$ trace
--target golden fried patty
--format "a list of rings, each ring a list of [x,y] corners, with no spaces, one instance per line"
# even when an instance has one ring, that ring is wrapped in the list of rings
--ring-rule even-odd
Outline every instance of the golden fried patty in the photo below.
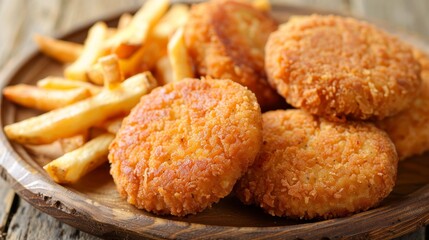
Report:
[[[266,68],[270,83],[277,88],[278,92],[294,107],[305,109],[313,114],[336,120],[348,117],[356,119],[380,119],[393,115],[406,108],[417,96],[420,85],[420,66],[413,56],[410,47],[397,39],[369,24],[354,19],[335,16],[327,16],[313,15],[295,18],[282,26],[270,36],[266,48]]]
[[[403,160],[411,156],[421,154],[424,152],[429,150],[429,58],[425,53],[415,50],[415,56],[419,61],[422,67],[421,77],[422,79],[422,84],[419,95],[407,109],[394,116],[382,120],[377,122],[377,126],[385,130],[395,145],[400,160]]]
[[[221,79],[230,79],[247,87],[254,92],[262,108],[271,107],[285,101],[270,86],[267,81],[264,66],[264,50],[265,44],[270,33],[277,29],[277,23],[265,12],[256,9],[247,3],[234,1],[212,1],[192,6],[189,19],[185,27],[185,41],[190,55],[193,60],[197,74],[200,76],[208,76]]]
[[[254,164],[239,182],[236,189],[237,195],[245,204],[257,204],[272,215],[306,219],[338,217],[365,210],[377,204],[391,192],[395,182],[397,170],[397,157],[394,146],[386,134],[370,123],[356,122],[338,123],[330,122],[301,110],[279,110],[263,113],[263,146],[259,155]]]
[[[230,193],[235,183],[253,162],[261,146],[262,138],[260,109],[254,94],[241,85],[229,80],[208,80],[187,79],[155,89],[152,93],[143,97],[140,102],[124,120],[122,125],[110,147],[109,160],[111,164],[111,174],[121,195],[127,198],[128,202],[139,208],[159,214],[170,214],[180,216],[200,212]]]

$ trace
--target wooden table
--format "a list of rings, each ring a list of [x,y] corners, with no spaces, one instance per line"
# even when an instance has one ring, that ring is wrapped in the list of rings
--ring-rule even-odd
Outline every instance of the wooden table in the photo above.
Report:
[[[136,8],[142,4],[143,0],[94,0],[90,1],[80,0],[69,1],[65,0],[15,0],[11,1],[0,0],[0,69],[10,62],[12,58],[21,56],[33,48],[32,35],[38,33],[54,36],[62,34],[77,26],[120,12]],[[400,30],[420,36],[429,42],[429,20],[426,15],[429,10],[429,0],[394,0],[390,1],[380,0],[275,0],[274,3],[285,3],[313,8],[319,8],[358,16],[389,26],[393,26]],[[60,222],[54,218],[37,210],[17,196],[4,181],[0,178],[0,239],[97,239],[97,237],[87,234]],[[400,238],[402,239],[425,239],[425,229],[423,228],[418,231]]]

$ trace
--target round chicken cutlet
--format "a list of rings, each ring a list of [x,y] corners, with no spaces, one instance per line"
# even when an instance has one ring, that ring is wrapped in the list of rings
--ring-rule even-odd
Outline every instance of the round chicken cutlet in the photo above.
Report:
[[[277,29],[277,24],[267,13],[257,9],[247,3],[235,1],[211,1],[205,3],[197,4],[192,6],[187,24],[185,26],[185,40],[189,54],[192,58],[195,69],[197,75],[205,77],[206,76],[222,79],[229,79],[248,87],[256,96],[260,104],[263,109],[276,107],[284,102],[283,98],[277,94],[275,90],[270,86],[267,80],[264,65],[264,48],[267,40],[270,33]]]
[[[125,118],[122,125],[109,149],[110,172],[119,192],[131,204],[138,208],[159,214],[167,214],[182,216],[202,211],[230,193],[235,183],[246,171],[253,162],[262,145],[261,112],[254,94],[239,84],[229,80],[208,80],[186,79],[156,89],[141,99],[140,103],[133,108],[129,116]]]
[[[339,217],[366,210],[376,205],[392,191],[396,179],[398,158],[394,146],[386,134],[371,123],[358,122],[336,123],[312,115],[302,110],[280,110],[263,113],[263,145],[259,156],[253,165],[238,183],[236,188],[237,196],[246,204],[257,204],[270,214],[276,216],[286,216],[292,218],[314,219]]]
[[[419,95],[411,104],[407,109],[393,116],[377,122],[377,126],[386,131],[389,136],[395,145],[400,161],[412,156],[421,154],[424,152],[429,150],[429,57],[424,53],[415,49],[414,54],[422,66],[421,76],[422,80],[422,84]]]
[[[355,119],[381,119],[393,115],[406,108],[416,98],[421,83],[420,74],[420,65],[413,56],[411,48],[407,44],[367,23],[355,19],[336,16],[328,16],[312,15],[296,17],[280,27],[278,31],[271,34],[266,46],[266,69],[270,83],[277,88],[278,93],[287,99],[288,103],[297,108],[302,108],[313,114],[327,118],[333,121],[340,121],[346,118]]]

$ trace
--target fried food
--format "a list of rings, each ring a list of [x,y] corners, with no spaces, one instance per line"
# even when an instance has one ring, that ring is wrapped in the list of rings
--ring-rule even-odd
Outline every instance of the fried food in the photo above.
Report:
[[[232,1],[212,1],[210,2],[193,5],[185,29],[185,42],[190,55],[193,60],[196,73],[197,76],[208,76],[220,79],[230,79],[247,87],[256,94],[258,101],[263,109],[268,107],[272,107],[283,101],[279,95],[270,87],[267,81],[264,66],[264,47],[270,33],[277,29],[277,24],[266,12],[256,9],[248,3]]]
[[[331,120],[340,120],[347,117],[355,119],[381,119],[393,115],[406,108],[416,97],[421,84],[420,73],[420,66],[413,56],[409,46],[392,36],[367,23],[350,18],[345,18],[337,16],[327,16],[313,15],[295,18],[281,27],[269,37],[266,48],[266,69],[270,83],[277,88],[278,93],[286,98],[287,102],[297,108],[302,108],[314,114],[325,117]]]
[[[79,81],[71,80],[61,77],[56,77],[50,76],[37,81],[37,87],[44,89],[51,90],[66,90],[84,88],[82,89],[87,89],[93,96],[99,93],[102,89],[100,86],[94,85],[88,82]]]
[[[418,97],[407,109],[392,117],[377,122],[377,126],[386,131],[389,136],[395,145],[400,161],[412,156],[421,154],[429,149],[429,57],[425,54],[415,49],[414,54],[422,66],[421,79],[422,77],[422,86]]]
[[[18,85],[8,86],[3,89],[3,93],[4,97],[13,102],[26,107],[37,109],[44,111],[48,111],[64,107],[90,97],[92,93],[87,89],[83,88],[79,88],[66,90],[59,90],[45,89],[30,85],[24,84],[16,84]]]
[[[168,48],[168,56],[173,72],[173,81],[179,81],[185,78],[193,78],[193,68],[190,60],[188,55],[184,40],[183,34],[183,29],[182,27],[177,30],[168,43],[167,50]]]
[[[34,40],[38,46],[40,50],[45,54],[61,62],[67,63],[76,61],[82,53],[84,47],[80,44],[60,40],[37,34],[34,36]]]
[[[108,52],[116,54],[120,59],[126,59],[132,56],[146,41],[151,30],[156,24],[164,14],[167,10],[169,6],[169,0],[148,0],[137,12],[130,21],[125,27],[120,29],[116,34],[108,39],[104,44],[105,49],[109,51]]]
[[[18,122],[10,124],[4,127],[4,131],[8,138],[22,144],[43,144],[50,143],[61,138],[69,137],[82,132],[97,124],[102,122],[110,118],[129,112],[138,102],[141,96],[148,93],[157,86],[157,82],[149,72],[139,74],[135,75],[124,82],[114,90],[105,90],[94,96],[67,106]]]
[[[159,81],[160,85],[164,85],[168,83],[170,83],[174,81],[174,76],[172,66],[170,61],[169,60],[168,56],[165,56],[163,57],[157,61],[155,68],[155,71],[154,71],[156,79]]]
[[[88,141],[89,137],[89,131],[84,131],[83,133],[77,134],[71,137],[59,139],[58,141],[60,145],[61,149],[63,153],[67,153],[77,149],[81,147]]]
[[[152,34],[158,38],[167,39],[172,36],[177,29],[183,27],[187,20],[189,16],[189,6],[185,4],[173,4],[168,11],[160,20],[154,28]]]
[[[110,147],[109,159],[111,164],[111,174],[121,195],[138,208],[159,214],[170,214],[180,216],[201,212],[229,194],[236,182],[253,162],[262,144],[261,113],[255,95],[241,85],[229,80],[207,80],[185,79],[156,89],[146,96],[142,97],[140,102],[123,121],[122,125]]]
[[[108,147],[114,138],[114,134],[106,133],[95,138],[85,144],[81,147],[69,152],[47,164],[43,167],[54,181],[58,183],[65,184],[75,183],[83,176],[100,166],[107,161]]]
[[[263,145],[260,153],[253,165],[239,182],[236,189],[237,195],[245,204],[257,204],[267,211],[271,215],[306,219],[339,217],[366,210],[376,205],[391,192],[396,180],[398,158],[393,144],[385,133],[370,123],[358,122],[334,123],[312,115],[302,110],[280,110],[263,113]]]
[[[119,61],[116,55],[112,54],[98,59],[98,63],[100,64],[104,82],[104,87],[108,89],[113,89],[117,87],[120,83],[124,81],[124,76],[119,64]]]
[[[98,22],[90,28],[86,39],[84,45],[82,52],[78,59],[71,64],[66,67],[64,71],[64,76],[69,79],[74,80],[79,80],[84,81],[88,80],[87,71],[90,67],[102,54],[102,45],[107,35],[107,25],[103,22]]]

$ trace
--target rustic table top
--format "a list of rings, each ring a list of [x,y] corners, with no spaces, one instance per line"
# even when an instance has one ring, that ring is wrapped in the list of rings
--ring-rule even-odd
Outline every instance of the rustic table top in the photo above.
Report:
[[[0,0],[0,69],[7,65],[13,58],[21,56],[33,48],[32,35],[36,33],[53,36],[57,36],[65,33],[75,27],[110,15],[139,7],[144,0],[95,0],[91,1],[79,0],[70,1],[64,0],[16,0],[12,1]],[[394,0],[390,1],[380,0],[275,0],[272,2],[289,4],[314,8],[320,8],[337,12],[350,14],[383,24],[421,37],[429,43],[429,21],[427,15],[429,8],[429,0]],[[97,237],[87,234],[65,224],[50,216],[39,211],[23,200],[19,198],[4,181],[0,178],[0,239],[97,239]],[[423,228],[411,234],[400,239],[425,239],[425,229]]]

